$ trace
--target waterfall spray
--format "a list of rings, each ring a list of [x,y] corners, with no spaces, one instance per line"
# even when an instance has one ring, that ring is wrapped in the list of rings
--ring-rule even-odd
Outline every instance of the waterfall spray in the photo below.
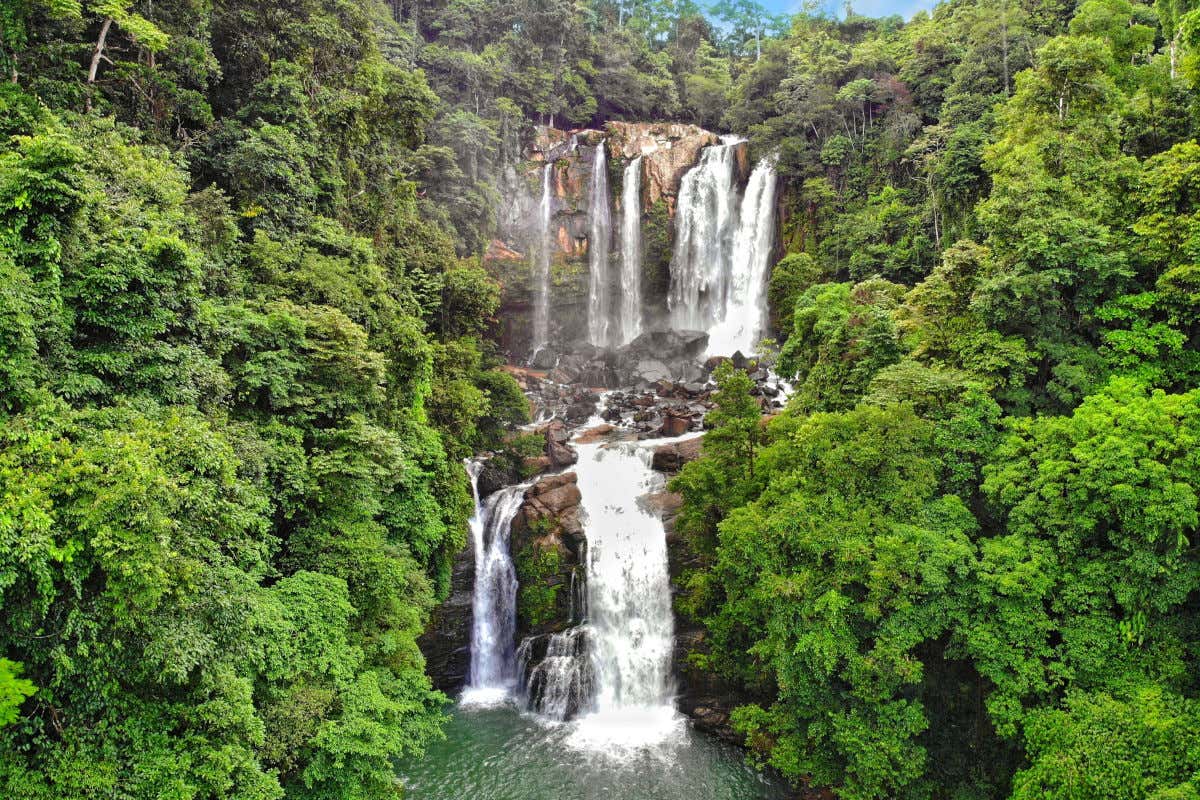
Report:
[[[764,328],[766,286],[775,231],[775,192],[777,180],[772,156],[759,162],[752,173],[740,201],[735,172],[737,150],[743,141],[725,136],[721,144],[705,148],[698,164],[684,176],[679,194],[676,243],[670,267],[671,281],[668,303],[673,328],[703,330],[710,334],[708,355],[731,355],[734,351],[752,352]]]
[[[739,140],[726,136],[721,144],[705,148],[697,165],[684,175],[679,192],[676,219],[676,242],[670,266],[671,282],[668,303],[672,325],[675,329],[708,330],[720,320],[725,304],[728,270],[736,221],[736,202],[737,190],[734,171]]]

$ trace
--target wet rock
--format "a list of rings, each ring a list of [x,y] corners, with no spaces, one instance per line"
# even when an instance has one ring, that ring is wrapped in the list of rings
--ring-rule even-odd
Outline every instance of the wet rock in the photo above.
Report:
[[[610,424],[603,424],[591,428],[579,434],[576,438],[576,442],[582,444],[587,444],[601,441],[615,430],[614,426]]]
[[[675,516],[682,504],[683,496],[675,492],[663,491],[650,494],[643,498],[642,505],[648,511],[661,517],[666,516]]]
[[[675,473],[682,469],[685,464],[698,458],[701,452],[702,438],[697,437],[680,442],[674,442],[661,445],[654,450],[651,464],[652,468],[660,472]]]
[[[546,444],[546,454],[549,459],[551,467],[558,468],[569,466],[575,464],[578,459],[578,455],[574,449],[566,445],[551,441]]]
[[[558,354],[552,348],[544,347],[537,351],[531,360],[530,366],[535,369],[544,370],[548,370],[554,368],[557,362]]]
[[[691,422],[690,418],[686,416],[679,416],[672,414],[668,414],[664,419],[659,432],[664,437],[674,437],[681,436],[689,430]]]
[[[596,406],[596,401],[592,400],[581,399],[573,402],[567,408],[565,414],[567,421],[573,424],[578,424],[584,422],[591,417],[595,410]]]
[[[562,420],[555,419],[546,424],[542,431],[547,441],[562,444],[569,442],[571,437],[571,432]]]
[[[539,474],[550,469],[552,465],[550,458],[543,454],[542,456],[523,458],[523,467],[526,474],[533,475]]]
[[[705,361],[703,367],[706,373],[710,373],[723,363],[732,360],[726,356],[712,356]]]
[[[635,370],[636,374],[640,379],[652,382],[668,380],[671,374],[670,369],[665,363],[659,360],[647,358],[638,361]]]
[[[703,353],[708,343],[708,333],[701,331],[651,330],[643,333],[618,351],[618,358],[624,360],[651,357],[665,361],[673,361],[695,360]]]
[[[457,555],[452,566],[449,598],[433,610],[427,630],[416,641],[426,660],[426,670],[435,688],[448,693],[455,693],[468,681],[470,665],[470,645],[473,616],[473,595],[475,568],[473,547],[469,543]]]
[[[507,486],[519,482],[519,477],[506,469],[502,469],[494,465],[494,461],[490,461],[480,470],[477,481],[477,486],[480,497],[485,497]]]

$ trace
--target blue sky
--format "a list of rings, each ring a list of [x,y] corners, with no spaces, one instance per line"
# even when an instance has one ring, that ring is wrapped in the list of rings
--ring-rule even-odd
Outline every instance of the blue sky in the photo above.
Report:
[[[936,4],[936,0],[853,0],[852,5],[855,12],[864,16],[879,17],[898,14],[907,19],[920,9],[930,9]],[[765,7],[776,13],[793,13],[799,10],[801,6],[800,0],[760,0]],[[838,12],[839,17],[844,6],[843,0],[827,0],[829,10]]]

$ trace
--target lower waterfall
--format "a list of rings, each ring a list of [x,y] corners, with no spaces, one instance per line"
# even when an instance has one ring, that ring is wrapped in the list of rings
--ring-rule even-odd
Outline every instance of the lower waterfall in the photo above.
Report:
[[[468,466],[475,503],[475,512],[469,522],[475,559],[475,573],[472,612],[470,679],[463,697],[464,702],[499,702],[508,696],[516,682],[517,675],[514,642],[516,623],[517,578],[509,549],[511,523],[523,501],[525,485],[510,486],[498,491],[481,502],[478,492],[478,477],[482,467],[481,462],[470,462]]]
[[[649,467],[652,446],[662,441],[577,444],[579,458],[575,468],[581,492],[587,545],[586,622],[550,637],[544,659],[530,672],[526,692],[530,709],[552,720],[574,719],[570,744],[586,749],[637,748],[657,743],[680,731],[684,720],[674,709],[671,664],[674,636],[665,535],[661,519],[642,505],[646,496],[661,486],[662,478]]]
[[[588,540],[587,589],[593,692],[591,710],[580,718],[572,739],[583,746],[638,747],[655,743],[679,731],[684,720],[674,709],[671,667],[674,633],[665,533],[660,517],[643,506],[645,496],[661,487],[662,478],[650,468],[651,447],[637,441],[577,445],[579,460],[576,467],[586,517],[584,525]]]

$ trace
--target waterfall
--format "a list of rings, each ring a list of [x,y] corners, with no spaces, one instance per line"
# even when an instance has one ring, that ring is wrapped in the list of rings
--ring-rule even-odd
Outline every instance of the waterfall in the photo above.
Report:
[[[670,266],[671,284],[668,301],[672,326],[677,329],[705,330],[710,334],[708,355],[730,355],[735,351],[752,352],[764,328],[766,284],[775,232],[775,192],[777,180],[772,156],[757,163],[739,202],[735,172],[737,149],[742,141],[732,137],[723,137],[722,144],[705,148],[698,164],[684,176],[679,192],[676,241]]]
[[[621,263],[620,282],[622,293],[620,311],[620,338],[618,344],[625,344],[636,338],[642,331],[642,314],[641,277],[642,267],[641,244],[641,185],[642,157],[638,156],[631,161],[624,170],[622,192]]]
[[[588,310],[588,336],[591,344],[603,347],[610,345],[610,328],[612,317],[610,290],[610,266],[609,259],[611,235],[611,215],[605,143],[601,142],[595,148],[590,185],[589,269],[590,273]]]
[[[580,455],[576,467],[588,542],[585,622],[545,639],[546,655],[529,674],[527,693],[529,709],[555,721],[576,717],[568,743],[583,749],[611,751],[649,746],[681,732],[682,718],[674,711],[671,666],[674,638],[665,533],[660,518],[640,504],[645,496],[661,486],[661,477],[651,469],[649,443],[635,441],[600,444],[575,444]],[[537,643],[532,638],[523,642],[518,657],[522,675]]]
[[[532,361],[537,352],[549,343],[549,298],[550,266],[553,243],[551,230],[552,206],[552,178],[553,162],[547,161],[543,169],[542,194],[540,205],[540,236],[535,249],[534,274],[535,289],[532,344],[530,359]]]
[[[633,441],[608,444],[577,445],[580,454],[577,469],[588,540],[588,613],[594,641],[592,653],[596,687],[595,712],[605,714],[670,706],[672,694],[669,665],[674,642],[665,535],[660,518],[639,505],[640,500],[662,481],[649,465],[650,450]]]
[[[475,512],[469,522],[475,557],[475,573],[473,599],[473,623],[471,641],[470,679],[463,701],[495,701],[507,696],[517,677],[514,647],[516,616],[517,578],[509,550],[510,526],[524,499],[525,484],[505,487],[481,502],[478,492],[478,478],[483,463],[474,461],[468,464],[475,504]]]
[[[710,335],[708,349],[709,355],[728,355],[738,351],[749,354],[754,351],[765,328],[766,308],[766,290],[775,230],[775,191],[777,178],[772,157],[761,160],[752,171],[741,203],[737,228],[734,238],[723,319],[709,330]]]
[[[593,694],[593,670],[589,655],[590,631],[586,625],[579,625],[549,636],[546,652],[541,661],[530,671],[526,691],[528,708],[546,719],[562,722],[588,708]],[[518,656],[521,673],[524,674],[535,639],[525,639]]]
[[[740,140],[725,136],[721,144],[704,148],[698,164],[685,174],[679,190],[676,218],[676,241],[670,265],[671,281],[668,302],[672,326],[677,329],[707,331],[723,318],[728,270],[736,222],[736,185],[735,176],[736,150]]]

